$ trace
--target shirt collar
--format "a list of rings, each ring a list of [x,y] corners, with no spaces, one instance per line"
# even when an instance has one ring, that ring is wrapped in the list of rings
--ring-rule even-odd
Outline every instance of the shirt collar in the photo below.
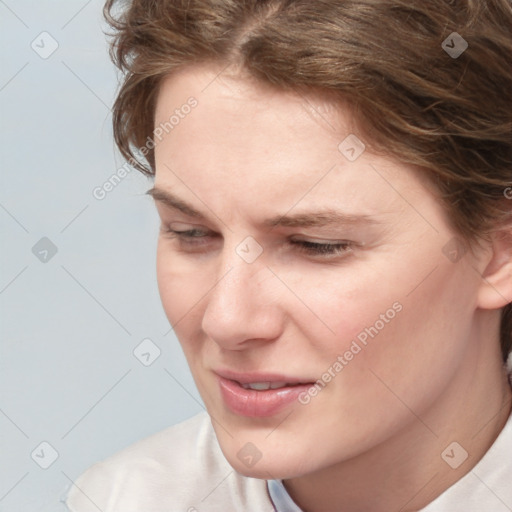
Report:
[[[282,482],[282,480],[277,480],[273,479],[267,481],[267,486],[268,490],[271,500],[276,512],[303,512],[295,503],[289,495]]]

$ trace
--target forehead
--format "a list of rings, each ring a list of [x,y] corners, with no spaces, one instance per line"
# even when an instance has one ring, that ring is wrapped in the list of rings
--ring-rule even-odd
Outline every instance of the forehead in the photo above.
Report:
[[[240,211],[251,205],[260,209],[277,204],[282,209],[291,208],[298,203],[317,208],[329,203],[329,207],[337,204],[358,213],[369,214],[390,209],[394,204],[398,210],[404,206],[398,191],[404,188],[425,193],[423,185],[416,175],[394,158],[372,155],[366,150],[354,162],[347,159],[340,149],[340,144],[349,137],[353,137],[357,127],[349,109],[319,96],[305,96],[301,93],[281,91],[226,72],[221,68],[200,66],[184,70],[164,81],[159,92],[154,126],[165,125],[173,114],[177,121],[156,145],[156,185],[169,190],[178,187],[188,199],[202,198],[212,205],[218,200],[218,208],[227,203]],[[182,109],[192,97],[196,107]]]
[[[342,102],[342,99],[331,91],[323,91],[310,89],[306,92],[302,87],[290,87],[286,90],[281,87],[259,80],[250,75],[248,71],[233,65],[225,65],[221,63],[208,62],[200,64],[186,66],[170,74],[162,80],[157,101],[158,105],[157,109],[169,107],[169,94],[175,95],[175,107],[192,95],[196,97],[201,96],[204,101],[214,98],[216,102],[224,100],[234,101],[239,100],[246,102],[251,101],[263,108],[272,103],[274,108],[293,104],[305,105],[313,101],[315,109],[330,110],[335,110],[336,97],[338,102]]]
[[[210,136],[202,139],[224,138],[229,145],[236,143],[247,150],[252,142],[265,144],[270,148],[270,141],[283,144],[291,139],[309,140],[314,133],[320,132],[323,138],[332,138],[331,142],[336,143],[340,132],[347,131],[353,123],[350,115],[346,112],[342,113],[340,107],[317,93],[313,96],[304,94],[299,91],[283,91],[257,81],[242,74],[209,65],[189,67],[164,80],[160,87],[155,114],[155,126],[165,124],[173,113],[179,111],[192,97],[198,104],[192,111],[173,128],[173,132],[178,138],[183,125],[204,135],[205,130],[210,132]],[[252,137],[246,138],[250,132]]]

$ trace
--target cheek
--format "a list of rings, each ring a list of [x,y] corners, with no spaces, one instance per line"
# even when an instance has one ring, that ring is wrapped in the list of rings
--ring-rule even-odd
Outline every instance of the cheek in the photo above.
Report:
[[[288,276],[296,293],[308,307],[309,312],[299,303],[292,307],[293,322],[299,325],[305,339],[309,340],[313,351],[327,368],[345,353],[350,365],[382,372],[393,381],[397,378],[395,373],[415,378],[415,373],[425,372],[425,367],[445,368],[448,373],[462,355],[468,339],[474,307],[476,283],[470,269],[455,267],[445,258],[440,259],[433,252],[427,261],[412,261],[406,267],[403,261],[388,259],[382,267],[374,267],[372,272],[361,268],[339,269],[335,272],[314,274],[300,281]],[[354,372],[352,378],[358,379],[362,372]]]
[[[165,249],[165,241],[159,241],[157,253],[157,279],[159,292],[163,308],[169,321],[179,340],[185,339],[181,335],[194,324],[191,320],[197,315],[197,310],[200,305],[201,298],[208,292],[208,284],[199,272],[187,267],[174,255]]]
[[[413,407],[418,414],[440,394],[453,376],[467,351],[470,338],[471,321],[474,310],[474,283],[468,274],[455,270],[442,262],[433,274],[414,289],[409,279],[401,281],[397,275],[393,285],[388,281],[384,287],[375,287],[372,297],[366,299],[363,293],[354,296],[351,308],[348,302],[343,302],[348,315],[338,323],[341,332],[339,348],[357,352],[343,371],[343,378],[336,381],[338,392],[344,394],[346,389],[350,389],[356,402],[383,408],[399,405],[396,397]],[[352,348],[354,341],[362,350]]]
[[[363,347],[367,346],[373,338],[382,336],[397,320],[403,314],[402,297],[395,287],[391,287],[389,283],[383,280],[379,282],[377,275],[380,271],[374,267],[372,272],[360,265],[326,269],[315,269],[301,275],[300,279],[290,273],[284,278],[300,301],[295,298],[289,304],[294,323],[299,326],[304,339],[309,341],[316,354],[320,354],[325,363],[336,358],[352,347],[356,352],[358,347],[353,347],[352,342],[356,341]]]
[[[163,308],[172,326],[185,311],[178,311],[186,306],[184,303],[177,300],[178,295],[177,290],[182,288],[179,276],[179,271],[171,265],[170,258],[166,256],[164,251],[161,247],[163,242],[159,241],[157,252],[157,266],[156,264],[158,288]]]

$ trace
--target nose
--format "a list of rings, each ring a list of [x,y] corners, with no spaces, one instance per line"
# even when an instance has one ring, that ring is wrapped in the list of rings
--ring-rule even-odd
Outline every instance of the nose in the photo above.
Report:
[[[224,349],[231,350],[243,350],[255,344],[265,343],[274,340],[280,336],[284,316],[279,303],[280,283],[266,266],[261,257],[249,264],[242,259],[232,250],[229,257],[224,258],[222,267],[224,271],[218,275],[216,284],[206,298],[206,304],[202,321],[202,329],[206,335]]]

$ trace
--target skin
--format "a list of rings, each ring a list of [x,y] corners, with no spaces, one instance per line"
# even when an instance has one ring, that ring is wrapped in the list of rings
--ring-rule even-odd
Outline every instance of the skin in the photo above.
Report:
[[[156,204],[162,223],[157,256],[157,275],[163,306],[183,349],[226,459],[241,474],[263,479],[280,478],[297,504],[309,512],[330,510],[386,512],[391,510],[414,511],[423,507],[470,470],[486,452],[503,427],[510,412],[511,391],[507,383],[498,346],[500,309],[511,300],[512,244],[503,240],[487,243],[452,263],[442,249],[455,235],[438,199],[419,171],[367,149],[352,163],[337,148],[351,132],[364,140],[348,110],[325,99],[274,90],[222,67],[201,65],[184,70],[163,81],[157,103],[155,127],[193,96],[199,104],[157,144],[155,188],[172,194],[204,214],[205,220],[191,217],[157,199]],[[266,418],[247,418],[232,413],[222,401],[214,370],[277,372],[311,381],[318,379],[349,349],[353,340],[397,302],[403,307],[306,406],[298,402],[277,415]],[[270,217],[320,211],[327,208],[374,219],[371,225],[265,227],[262,222]],[[297,239],[315,242],[352,242],[346,251],[334,256],[308,254],[289,242]],[[440,455],[455,440],[469,455],[459,467],[453,470]],[[252,263],[245,262],[235,250],[250,235],[264,250]],[[263,456],[254,466],[248,468],[236,454],[249,441]],[[200,230],[202,237],[180,239],[169,230]]]

